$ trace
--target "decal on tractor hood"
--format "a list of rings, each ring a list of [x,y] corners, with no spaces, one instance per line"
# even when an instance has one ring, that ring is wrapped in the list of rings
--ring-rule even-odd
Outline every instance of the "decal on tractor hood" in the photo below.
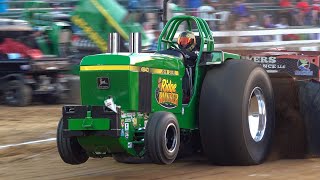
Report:
[[[97,80],[97,85],[98,89],[109,89],[110,85],[110,82],[108,77],[98,77]]]
[[[165,108],[170,109],[176,108],[178,105],[179,100],[179,96],[177,92],[177,83],[172,82],[172,80],[167,79],[163,78],[159,78],[158,81],[158,85],[156,91],[156,99],[158,104]]]

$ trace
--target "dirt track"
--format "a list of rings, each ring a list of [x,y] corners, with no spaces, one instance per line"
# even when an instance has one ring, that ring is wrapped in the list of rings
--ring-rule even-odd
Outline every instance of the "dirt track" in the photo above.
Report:
[[[56,149],[56,143],[53,141],[45,143],[29,145],[0,149],[0,179],[99,179],[216,179],[288,179],[320,179],[320,159],[286,160],[281,160],[269,162],[259,166],[241,167],[227,167],[215,166],[208,164],[204,158],[198,157],[193,157],[189,159],[180,160],[169,166],[164,166],[149,164],[134,165],[117,163],[112,158],[98,159],[90,159],[86,164],[78,166],[73,166],[65,164],[61,161]],[[55,137],[56,128],[61,112],[61,106],[34,106],[23,108],[13,108],[4,106],[0,106],[0,146]]]

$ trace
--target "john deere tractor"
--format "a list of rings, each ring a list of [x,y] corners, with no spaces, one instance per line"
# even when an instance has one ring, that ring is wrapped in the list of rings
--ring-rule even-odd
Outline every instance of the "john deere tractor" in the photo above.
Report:
[[[273,92],[271,82],[267,73],[262,67],[252,61],[246,60],[240,60],[240,55],[219,51],[214,51],[214,39],[206,21],[192,16],[178,16],[168,21],[159,38],[157,53],[115,53],[93,55],[85,57],[80,64],[80,75],[82,104],[62,107],[63,114],[57,129],[57,142],[59,153],[63,161],[69,164],[80,164],[86,162],[89,157],[98,158],[111,156],[119,162],[131,162],[135,160],[149,160],[158,164],[170,164],[185,150],[194,148],[194,151],[202,150],[212,163],[226,165],[250,165],[262,163],[266,158],[270,148],[275,118]],[[192,63],[186,60],[190,58],[177,44],[177,30],[183,28],[196,35],[196,58]]]

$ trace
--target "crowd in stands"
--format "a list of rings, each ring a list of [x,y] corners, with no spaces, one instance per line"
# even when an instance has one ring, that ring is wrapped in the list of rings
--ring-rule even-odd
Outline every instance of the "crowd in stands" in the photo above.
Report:
[[[291,28],[296,27],[307,28],[311,26],[320,27],[320,0],[169,0],[168,18],[178,15],[192,15],[200,17],[207,21],[210,27],[214,31],[237,30],[277,29],[280,28]],[[161,9],[163,0],[116,0],[122,5],[126,6],[129,12],[128,18],[130,18],[143,24],[145,31],[152,31],[154,38],[158,36],[159,32],[163,27],[160,22],[159,11],[146,11],[149,9]],[[10,6],[15,7],[15,0],[0,0],[0,12],[5,12],[8,7],[6,3],[10,1]],[[243,37],[239,40],[243,42],[260,41],[264,41],[271,37]],[[300,36],[289,35],[282,38],[286,40],[302,39]],[[74,4],[78,2],[77,0],[70,0],[69,6],[74,6]],[[51,2],[53,7],[61,6],[61,4],[56,5],[53,1],[47,0],[43,1]],[[227,38],[215,39],[221,41],[225,41]]]
[[[287,28],[299,26],[307,27],[312,26],[320,26],[320,0],[261,0],[257,1],[253,0],[171,0],[169,13],[169,18],[176,15],[185,14],[199,16],[207,21],[211,29],[215,31],[232,30],[244,30],[267,29]],[[265,41],[272,37],[241,37],[240,42]],[[288,34],[283,37],[284,40],[289,40],[302,39],[307,37],[292,35]],[[139,2],[147,0],[130,0],[136,2],[137,7],[139,6]],[[158,0],[156,5],[161,7],[162,0]],[[222,39],[217,41],[223,41],[223,37]]]

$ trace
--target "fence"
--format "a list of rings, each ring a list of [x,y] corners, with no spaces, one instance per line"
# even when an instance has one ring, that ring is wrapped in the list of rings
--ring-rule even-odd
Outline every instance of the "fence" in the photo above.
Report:
[[[301,46],[305,47],[313,46],[320,47],[320,28],[308,28],[304,29],[298,28],[292,28],[288,29],[271,29],[261,30],[239,31],[223,31],[213,32],[213,36],[216,38],[227,38],[227,37],[231,39],[231,43],[217,44],[214,46],[217,48],[256,48],[254,49],[261,48],[271,47],[288,46]],[[268,42],[253,42],[243,43],[239,42],[239,37],[253,37],[256,36],[271,36],[272,40]],[[299,35],[304,35],[308,36],[310,40],[300,40],[284,41],[283,36],[288,34]]]
[[[215,39],[219,38],[230,39],[230,42],[226,43],[216,43],[214,48],[221,49],[262,49],[274,47],[305,47],[305,48],[309,47],[312,49],[318,50],[320,46],[320,28],[312,28],[299,28],[277,29],[270,29],[256,30],[234,31],[213,31],[212,34]],[[266,36],[272,37],[270,41],[260,42],[249,42],[243,43],[238,40],[242,37],[254,37],[259,35],[259,37]],[[295,40],[287,41],[283,39],[283,36],[288,34],[295,35],[304,35],[311,38],[308,40]],[[176,39],[181,32],[177,32],[174,38]],[[200,33],[195,33],[196,37]]]

